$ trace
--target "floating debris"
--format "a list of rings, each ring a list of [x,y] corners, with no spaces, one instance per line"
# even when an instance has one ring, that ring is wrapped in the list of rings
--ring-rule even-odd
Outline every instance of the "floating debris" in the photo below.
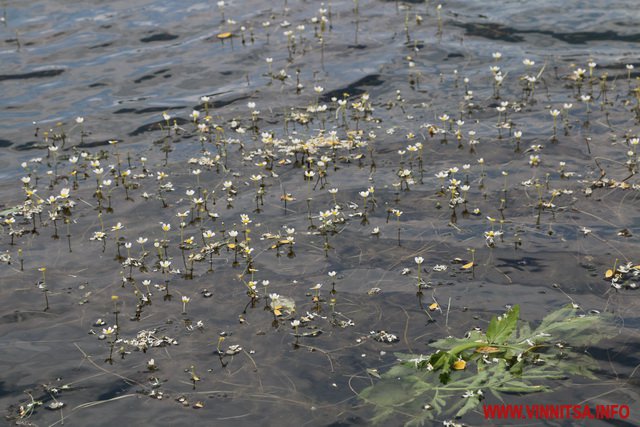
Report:
[[[50,410],[57,410],[61,409],[66,405],[62,402],[57,400],[55,401],[50,403],[46,408]]]
[[[129,345],[140,351],[146,352],[147,349],[154,347],[160,347],[178,345],[178,341],[176,339],[166,336],[156,336],[158,330],[143,330],[138,332],[135,338],[129,339],[122,339],[122,343]]]
[[[232,345],[228,347],[228,349],[223,353],[227,356],[232,356],[237,354],[241,352],[244,349],[239,345]]]
[[[370,336],[376,341],[386,343],[394,343],[399,341],[399,338],[395,335],[391,333],[381,330],[379,331],[372,331],[370,332]]]

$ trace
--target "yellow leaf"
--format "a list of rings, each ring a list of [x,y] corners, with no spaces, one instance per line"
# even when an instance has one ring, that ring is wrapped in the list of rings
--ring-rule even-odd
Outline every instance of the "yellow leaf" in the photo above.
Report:
[[[466,269],[464,270],[472,268],[474,266],[474,262],[470,262],[466,264],[461,267],[461,269]]]
[[[466,361],[462,360],[458,360],[454,362],[452,367],[453,367],[454,370],[464,370],[466,367]]]
[[[476,352],[484,354],[496,353],[501,351],[499,348],[490,346],[484,346],[476,349]]]
[[[609,279],[610,278],[614,275],[614,271],[612,269],[608,269],[605,273],[605,278]]]
[[[232,33],[230,32],[224,32],[217,34],[216,38],[217,37],[219,39],[226,39],[232,37]]]
[[[429,310],[431,311],[435,311],[435,310],[439,309],[439,307],[438,303],[435,302],[433,303],[429,306]]]

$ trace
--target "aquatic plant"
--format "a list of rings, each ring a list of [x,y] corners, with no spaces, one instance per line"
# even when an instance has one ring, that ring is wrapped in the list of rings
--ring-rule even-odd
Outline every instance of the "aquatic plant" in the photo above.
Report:
[[[530,393],[550,391],[549,381],[565,379],[571,376],[584,376],[595,380],[598,364],[582,348],[592,345],[611,335],[612,327],[610,315],[581,314],[578,305],[570,304],[547,315],[536,328],[532,328],[529,324],[519,321],[520,309],[517,305],[508,310],[504,315],[492,317],[485,332],[474,329],[461,338],[448,337],[428,344],[436,351],[427,355],[413,354],[397,354],[399,362],[386,372],[380,375],[373,385],[360,391],[357,395],[366,402],[375,405],[376,415],[371,422],[383,423],[393,416],[404,418],[406,425],[422,425],[437,417],[447,416],[461,417],[473,410],[485,399],[485,395],[490,393],[500,400],[503,393]]]

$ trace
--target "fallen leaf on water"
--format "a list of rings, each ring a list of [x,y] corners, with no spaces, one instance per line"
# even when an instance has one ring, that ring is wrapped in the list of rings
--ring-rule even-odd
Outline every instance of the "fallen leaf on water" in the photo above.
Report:
[[[466,367],[466,361],[462,360],[458,360],[454,362],[452,367],[453,367],[454,370],[464,370]]]

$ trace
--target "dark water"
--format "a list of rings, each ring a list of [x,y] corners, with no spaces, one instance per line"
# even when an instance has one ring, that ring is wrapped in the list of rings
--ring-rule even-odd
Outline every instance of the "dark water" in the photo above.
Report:
[[[603,275],[616,264],[638,264],[637,153],[631,140],[639,134],[636,89],[640,13],[630,1],[520,2],[450,1],[438,11],[434,2],[359,1],[349,1],[229,2],[221,9],[215,2],[103,1],[3,1],[0,54],[0,211],[26,202],[21,177],[31,176],[32,201],[45,207],[33,220],[19,212],[5,212],[0,247],[12,260],[1,265],[0,358],[0,399],[10,422],[25,425],[199,424],[234,425],[367,425],[373,411],[354,394],[376,380],[365,369],[384,370],[395,362],[394,352],[426,352],[428,341],[482,327],[508,304],[521,304],[524,320],[535,322],[572,299],[583,309],[613,312],[620,321],[619,333],[590,351],[602,366],[598,382],[577,379],[554,384],[558,392],[513,399],[513,403],[632,403],[637,401],[638,318],[632,277],[617,291]],[[231,229],[244,239],[240,214],[249,214],[253,275],[242,256],[234,267],[234,249],[223,245],[218,253],[195,264],[192,278],[186,278],[180,241],[194,235],[196,247],[185,249],[185,257],[201,251],[205,229],[217,233],[210,242],[232,243]],[[119,339],[130,340],[145,329],[178,341],[141,352],[119,341],[108,364],[109,342],[97,337],[115,322],[113,295],[118,296]],[[454,225],[438,172],[458,167],[453,177],[469,185],[468,203],[457,207]],[[426,305],[436,299],[450,314],[434,312],[432,323],[416,301],[416,256],[425,257]],[[275,321],[266,293],[277,293],[296,301],[296,314]],[[317,311],[312,287],[320,282],[320,312],[298,331],[318,336],[296,339],[289,321]],[[319,213],[333,208],[340,205],[337,225],[326,242],[314,227],[320,225]],[[47,213],[67,200],[45,201],[71,187],[69,237],[62,212],[54,222]],[[167,239],[167,256],[180,272],[163,274],[152,242]],[[91,156],[97,156],[111,185],[103,187],[104,200],[98,202]],[[335,151],[323,143],[302,147],[297,143],[333,130],[342,142]],[[208,198],[202,221],[193,220],[194,205],[187,190]],[[117,240],[123,257],[147,253],[143,269],[121,266]],[[396,333],[400,342],[386,345],[368,338],[371,330]],[[270,248],[287,234],[284,228],[295,228],[295,257],[288,257],[289,243]],[[150,279],[151,301],[134,321],[136,304],[147,291],[142,281]],[[222,334],[221,350],[238,344],[243,350],[221,360],[215,352]],[[496,98],[491,65],[499,65],[505,78]],[[256,213],[256,174],[263,175],[264,202]],[[43,265],[50,309],[44,312],[44,293],[36,287]],[[210,113],[209,131],[200,133],[190,114],[200,111],[199,124]],[[401,169],[411,169],[410,191],[399,190]],[[550,109],[561,110],[566,102],[574,105],[558,117],[555,140]],[[252,308],[245,283],[257,280],[257,301]],[[31,397],[44,403],[20,418],[19,406],[29,404]],[[371,110],[365,114],[352,107],[368,93]],[[473,248],[476,264],[472,274],[453,259],[471,260]],[[317,181],[318,161],[326,162],[327,183]],[[484,232],[505,231],[490,249]],[[477,426],[487,423],[478,412],[463,421]],[[232,181],[236,193],[228,205],[224,181]],[[89,238],[102,229],[108,234],[105,246]],[[504,101],[509,128],[496,129],[506,116],[495,109]],[[579,67],[587,76],[581,86],[570,78]],[[422,142],[422,170],[416,153],[405,147]],[[160,288],[168,280],[173,299],[165,302]],[[364,222],[362,192],[372,186]],[[614,425],[637,425],[640,415],[632,410],[632,418]],[[65,404],[61,411],[44,409],[57,399]],[[348,99],[346,119],[336,100]],[[303,179],[305,167],[317,172],[311,181]],[[283,142],[263,142],[262,131]],[[540,166],[530,166],[530,155],[540,155]],[[538,210],[540,197],[555,206]],[[533,91],[523,76],[537,76]],[[286,212],[280,196],[292,193]],[[175,191],[157,192],[169,180]],[[295,161],[310,156],[315,160],[305,166]],[[67,159],[89,153],[73,166]],[[429,124],[446,132],[431,136]],[[190,298],[185,315],[181,301],[183,295]],[[515,130],[523,131],[517,153]],[[326,112],[306,111],[325,103]],[[146,363],[153,358],[158,368],[150,371]],[[391,209],[403,211],[398,222]],[[11,230],[25,230],[12,240]],[[160,223],[172,224],[165,234]],[[175,215],[191,210],[184,220]]]

